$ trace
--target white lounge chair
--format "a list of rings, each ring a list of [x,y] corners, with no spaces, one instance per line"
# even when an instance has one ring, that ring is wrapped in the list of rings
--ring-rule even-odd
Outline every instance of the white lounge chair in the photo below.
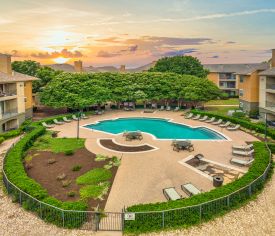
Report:
[[[163,189],[163,193],[167,200],[178,200],[182,198],[182,196],[176,191],[174,187],[169,187],[171,188],[167,188]]]
[[[232,123],[228,121],[224,124],[219,125],[220,127],[225,128],[227,127]]]
[[[250,145],[234,145],[233,144],[232,149],[239,150],[248,151],[252,149],[253,149],[253,144],[248,144]]]
[[[164,111],[165,110],[164,106],[161,106],[159,110],[162,111]]]
[[[171,107],[169,106],[167,106],[166,111],[171,111]]]
[[[67,123],[69,123],[73,120],[66,118],[68,117],[63,117],[63,121]]]
[[[174,112],[180,111],[178,110],[181,108],[177,107],[174,109]]]
[[[52,124],[48,124],[44,122],[42,122],[42,125],[46,128],[50,128],[48,129],[53,128],[56,126]]]
[[[201,116],[199,113],[198,115],[192,118],[194,120],[199,120]]]
[[[206,121],[208,118],[209,117],[205,115],[203,118],[199,119],[199,121]]]
[[[56,119],[54,119],[53,122],[57,125],[61,125],[65,123],[66,122],[60,121],[59,121]]]
[[[196,195],[201,193],[202,191],[200,190],[191,183],[189,183],[181,185],[182,190],[189,196],[192,197],[190,196]]]
[[[243,166],[247,166],[251,165],[254,160],[255,159],[243,160],[235,158],[233,158],[229,161],[233,164],[235,164]]]
[[[193,113],[189,113],[186,117],[185,115],[185,119],[191,119],[192,118],[194,114]]]
[[[207,123],[211,123],[215,121],[215,117],[212,117],[211,119],[204,121]]]
[[[239,129],[240,127],[240,125],[236,125],[233,127],[227,127],[227,130],[231,131],[235,131]]]
[[[224,120],[220,119],[218,121],[211,123],[214,125],[220,125],[223,121]]]
[[[75,116],[77,115],[72,115],[72,119],[76,121],[78,121],[78,117]]]
[[[232,153],[234,155],[246,157],[252,156],[254,152],[254,149],[247,151],[237,150],[233,150]]]
[[[88,119],[90,117],[86,116],[83,112],[81,115],[82,120],[83,119]]]

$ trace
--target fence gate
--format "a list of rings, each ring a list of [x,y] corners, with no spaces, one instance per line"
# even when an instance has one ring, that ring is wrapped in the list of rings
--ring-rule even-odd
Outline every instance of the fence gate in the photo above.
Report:
[[[123,220],[124,222],[123,215],[125,214],[121,213],[116,213],[108,212],[106,213],[102,213],[100,216],[98,213],[97,217],[99,218],[97,222],[98,222],[97,226],[97,230],[100,231],[122,231],[123,229]]]

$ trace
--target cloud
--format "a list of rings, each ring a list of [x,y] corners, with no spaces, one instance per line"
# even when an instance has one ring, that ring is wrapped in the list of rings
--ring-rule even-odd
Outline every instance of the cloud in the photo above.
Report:
[[[191,48],[190,49],[186,49],[171,51],[166,52],[162,54],[162,56],[169,57],[176,56],[180,56],[192,53],[197,52],[197,49]]]
[[[94,26],[110,25],[127,24],[137,24],[158,23],[171,23],[176,22],[174,23],[181,22],[190,22],[194,21],[207,20],[225,18],[251,15],[269,13],[275,13],[275,8],[270,8],[272,9],[264,9],[248,10],[236,12],[224,13],[219,13],[204,15],[200,16],[202,15],[186,18],[162,18],[146,20],[138,20],[118,21],[120,20],[110,21],[104,21],[92,23],[89,25]]]
[[[129,48],[119,50],[114,52],[110,52],[103,50],[99,51],[97,55],[97,57],[103,57],[107,58],[114,57],[118,56],[131,54],[136,52],[138,49],[138,45],[135,45],[131,46],[127,47]]]
[[[215,55],[207,58],[217,59],[220,57],[217,55]]]
[[[52,53],[46,52],[32,53],[31,56],[35,58],[44,59],[48,59],[60,57],[69,58],[78,58],[83,57],[83,54],[79,51],[70,51],[67,49],[63,49],[63,50],[59,52],[58,51],[50,52]]]
[[[226,44],[236,44],[236,42],[232,41],[227,41]]]

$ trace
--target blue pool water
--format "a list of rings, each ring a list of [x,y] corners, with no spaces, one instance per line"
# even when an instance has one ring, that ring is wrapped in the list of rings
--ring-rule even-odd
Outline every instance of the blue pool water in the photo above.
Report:
[[[120,119],[102,121],[96,124],[85,125],[85,128],[93,129],[95,130],[102,131],[113,134],[117,134],[121,133],[125,131],[140,131],[152,134],[159,139],[179,139],[202,140],[225,140],[225,137],[209,129],[205,128],[192,128],[188,126],[180,124],[173,123],[168,121],[164,119],[148,118],[118,118]]]

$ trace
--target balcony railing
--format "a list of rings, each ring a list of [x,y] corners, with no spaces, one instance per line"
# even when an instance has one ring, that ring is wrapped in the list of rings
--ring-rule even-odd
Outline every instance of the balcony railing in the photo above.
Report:
[[[17,108],[15,109],[11,109],[6,111],[2,113],[1,112],[2,119],[6,119],[17,115],[18,113],[18,109]]]
[[[270,89],[275,90],[275,84],[267,84],[266,87],[266,89]]]
[[[4,91],[6,92],[0,91],[0,99],[2,97],[13,96],[17,95],[17,94],[16,90],[13,90],[9,91]]]
[[[266,101],[266,107],[270,107],[275,108],[275,101],[273,102]]]

